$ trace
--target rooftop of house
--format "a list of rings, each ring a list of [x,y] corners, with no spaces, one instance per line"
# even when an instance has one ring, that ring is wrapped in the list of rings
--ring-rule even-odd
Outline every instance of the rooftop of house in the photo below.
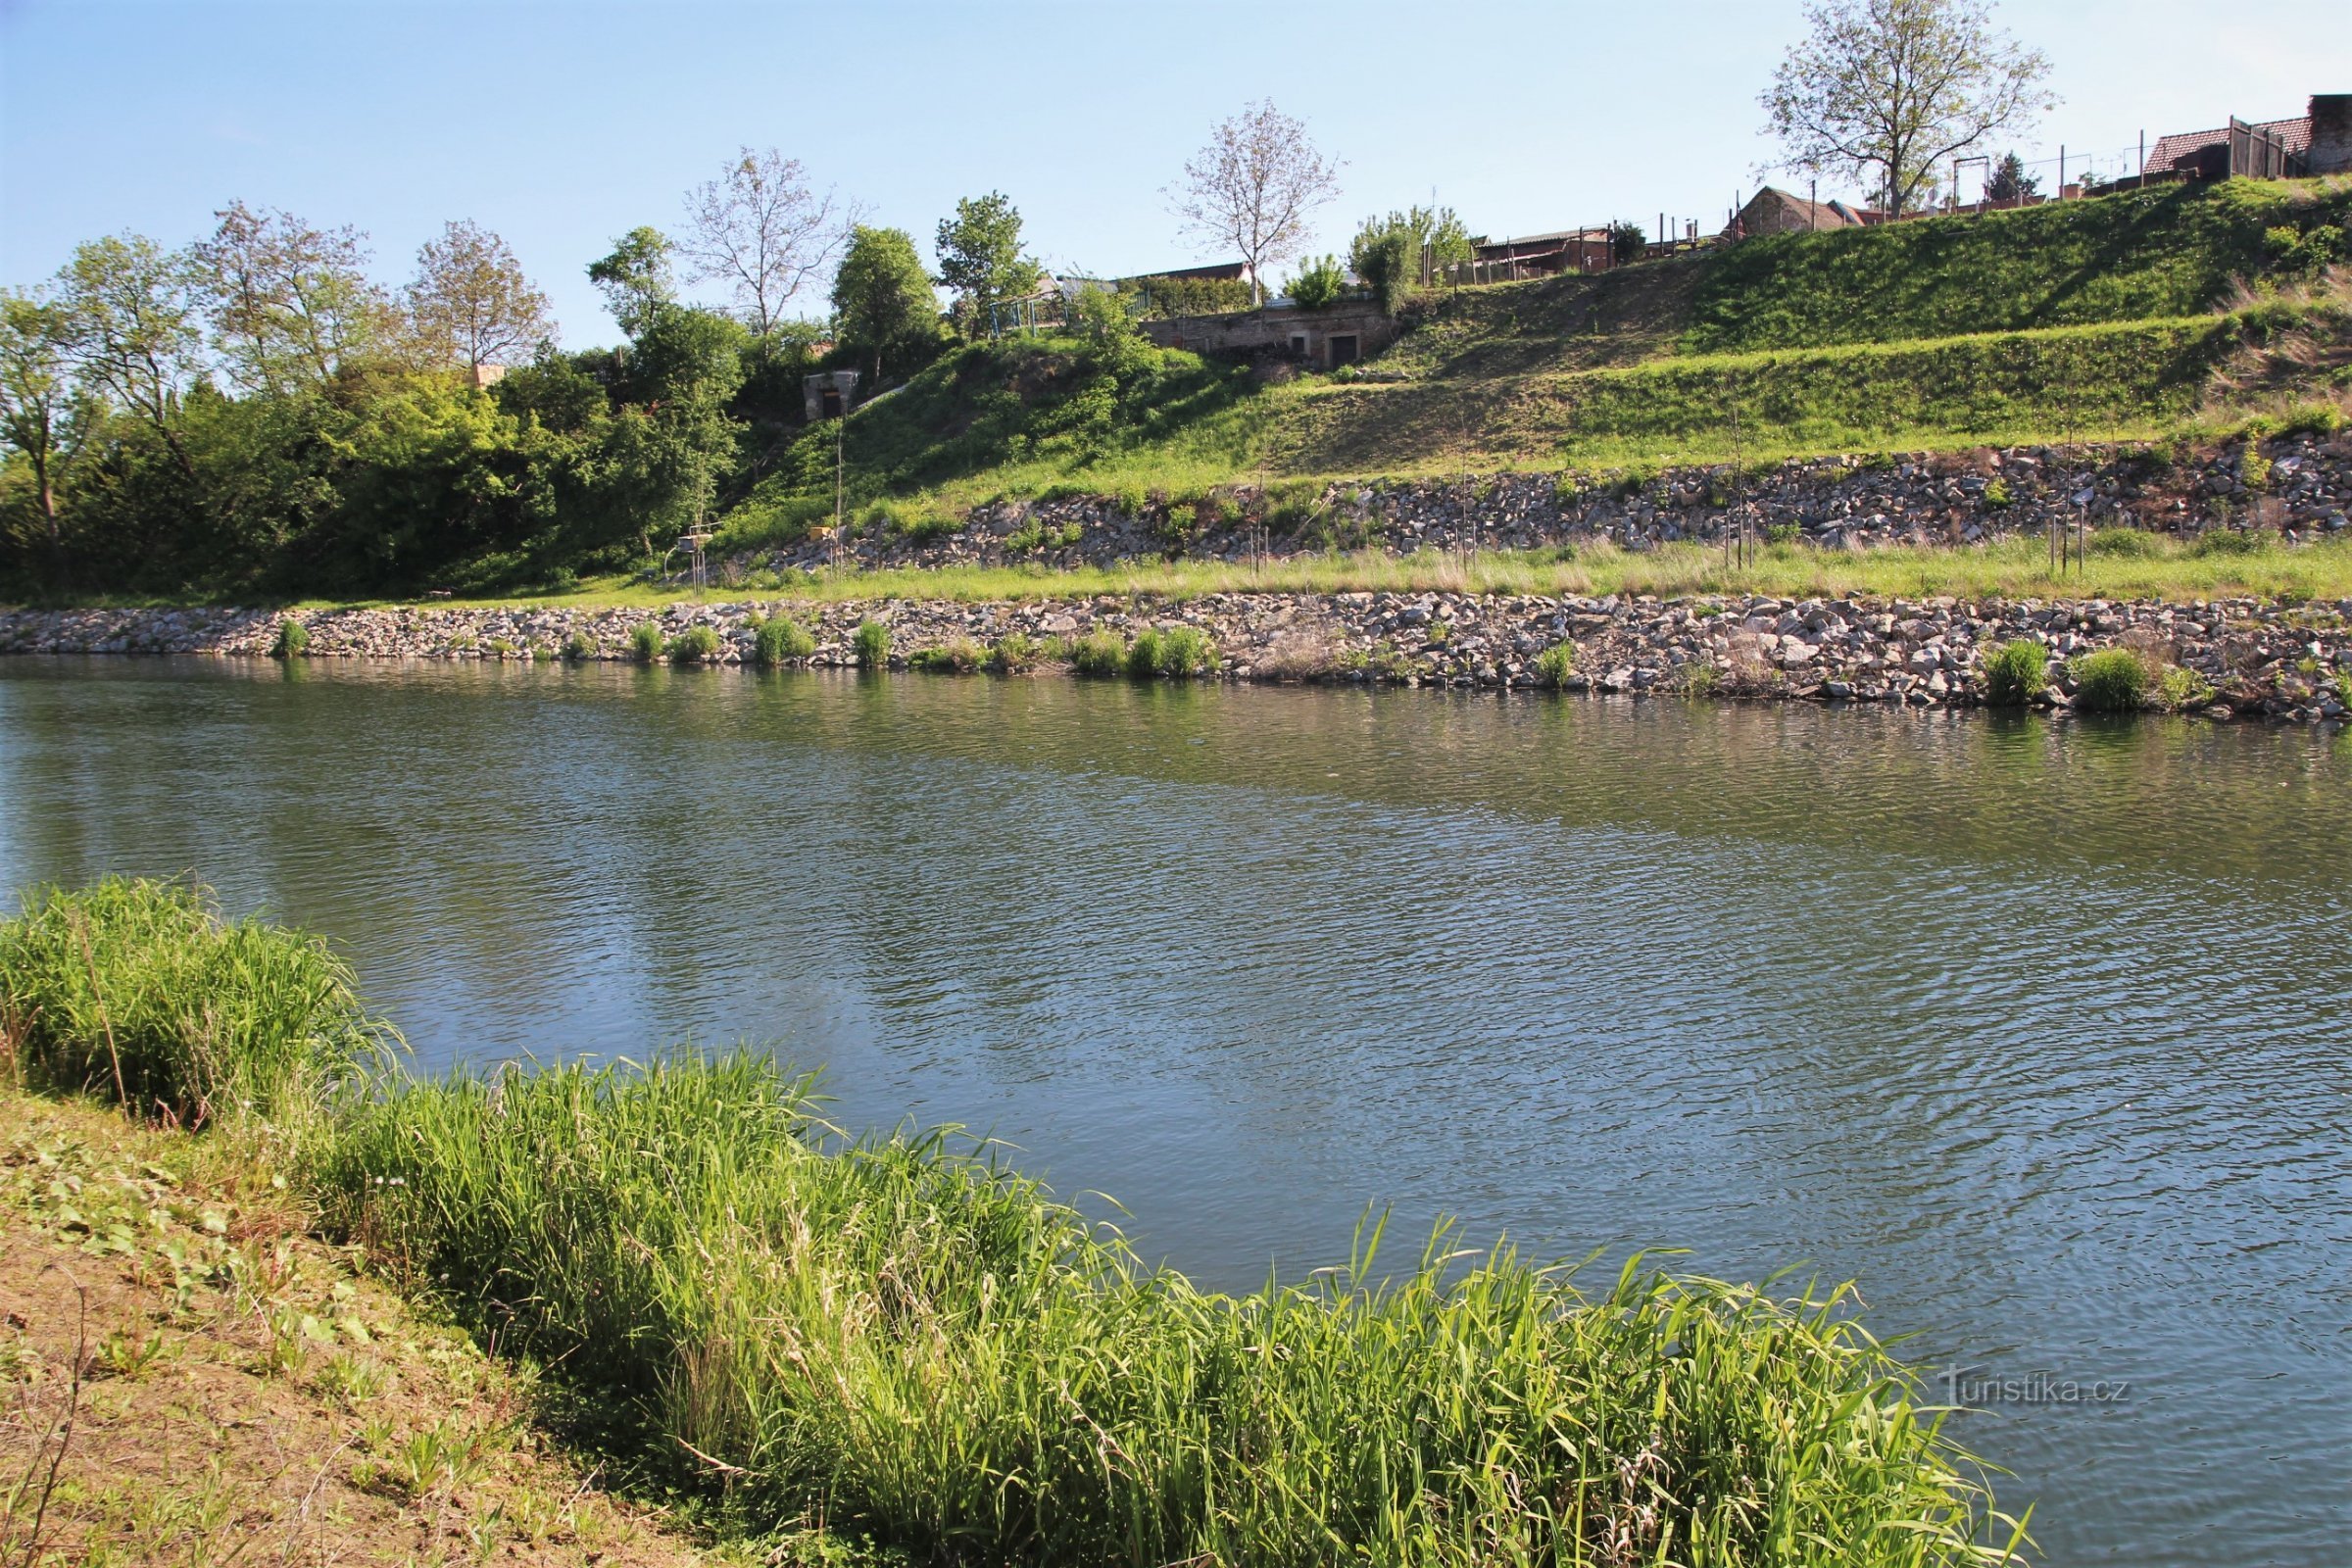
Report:
[[[2226,125],[2212,129],[2167,134],[2159,139],[2149,153],[2146,166],[2151,172],[2172,169],[2181,160],[2207,148],[2225,144],[2230,128]],[[2308,114],[2302,117],[2257,123],[2252,128],[2275,135],[2289,153],[2307,152],[2311,139],[2312,121]]]

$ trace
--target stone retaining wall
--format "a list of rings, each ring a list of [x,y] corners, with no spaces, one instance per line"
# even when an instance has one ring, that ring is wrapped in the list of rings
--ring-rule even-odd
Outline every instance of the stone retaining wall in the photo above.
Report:
[[[1201,527],[1193,501],[1158,498],[1128,505],[1103,497],[997,502],[975,508],[956,530],[917,538],[882,525],[855,524],[842,542],[820,536],[789,549],[739,556],[721,570],[808,569],[833,563],[891,567],[1037,563],[1062,568],[1166,556],[1230,560],[1316,553],[1335,546],[1390,550],[1537,549],[1605,540],[1638,552],[1669,541],[1721,541],[1741,520],[1754,537],[1788,537],[1830,548],[1971,543],[2018,535],[2040,537],[2051,527],[2132,525],[2167,532],[2199,532],[2215,526],[2265,526],[2296,539],[2335,535],[2352,526],[2352,438],[2300,435],[2258,445],[2251,474],[2240,445],[2192,461],[2169,462],[2140,447],[1985,449],[1899,458],[1791,460],[1739,476],[1728,466],[1672,468],[1648,480],[1521,473],[1332,485],[1302,496],[1245,486],[1215,492],[1217,517]]]
[[[1995,644],[2028,637],[2048,649],[2054,706],[2072,698],[2068,660],[2098,649],[2130,646],[2170,682],[2165,704],[2211,714],[2343,723],[2352,687],[2352,601],[2290,608],[2253,599],[2192,604],[1702,597],[1682,600],[1360,592],[1220,594],[1175,603],[1148,597],[969,604],[926,601],[677,605],[662,611],[433,607],[318,611],[160,610],[0,612],[0,653],[268,655],[285,619],[308,629],[305,659],[557,659],[576,634],[585,658],[627,660],[638,624],[656,622],[666,640],[701,625],[717,631],[724,663],[750,660],[755,617],[786,612],[814,634],[816,666],[854,663],[851,638],[861,620],[888,623],[894,666],[926,651],[968,642],[985,651],[1014,633],[1045,646],[1045,668],[1078,636],[1104,631],[1128,640],[1144,628],[1194,625],[1215,641],[1223,678],[1526,688],[1544,683],[1538,659],[1561,642],[1574,646],[1570,690],[1962,706],[1983,700],[1984,655]]]

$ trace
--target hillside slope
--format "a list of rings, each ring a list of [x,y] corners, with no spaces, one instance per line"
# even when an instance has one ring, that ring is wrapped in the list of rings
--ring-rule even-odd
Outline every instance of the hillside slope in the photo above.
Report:
[[[846,498],[883,526],[920,527],[991,497],[1074,489],[1137,495],[1280,477],[1345,477],[1499,466],[1538,468],[2152,435],[2213,402],[2218,391],[2272,400],[2348,395],[2342,349],[2352,334],[2339,289],[2315,301],[2287,286],[2314,275],[2315,258],[2344,258],[2352,183],[2227,181],[1868,229],[1780,236],[1599,274],[1452,290],[1412,307],[1403,338],[1383,357],[1335,376],[1266,377],[1180,353],[1069,339],[1009,341],[964,348],[851,420],[843,450]],[[833,436],[813,431],[759,489],[729,529],[738,539],[784,537],[830,519],[835,504]],[[2269,356],[2258,385],[2223,371],[2282,335],[2319,345],[2312,354]]]

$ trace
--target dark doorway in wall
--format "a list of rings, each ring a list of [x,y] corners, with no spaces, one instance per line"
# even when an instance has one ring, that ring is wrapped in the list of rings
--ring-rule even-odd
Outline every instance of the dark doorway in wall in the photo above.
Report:
[[[820,405],[821,417],[829,419],[841,417],[843,413],[842,393],[836,388],[828,387],[821,392]]]
[[[1328,341],[1329,364],[1334,368],[1357,362],[1359,338],[1353,334],[1334,334]]]

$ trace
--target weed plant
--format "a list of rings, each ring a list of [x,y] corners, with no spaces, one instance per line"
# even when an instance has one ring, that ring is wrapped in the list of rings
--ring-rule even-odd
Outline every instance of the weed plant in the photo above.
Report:
[[[637,624],[632,630],[630,644],[633,659],[640,664],[653,664],[661,658],[665,645],[660,622],[648,620]]]
[[[1114,632],[1100,630],[1079,637],[1071,647],[1071,662],[1074,671],[1081,676],[1105,677],[1117,675],[1126,665],[1127,650],[1124,641]]]
[[[671,662],[683,665],[702,665],[718,662],[723,646],[719,633],[711,626],[698,625],[687,629],[668,641],[665,652]]]
[[[2146,662],[2136,651],[2124,648],[2111,648],[2078,656],[2071,663],[2071,673],[2076,684],[2076,707],[2090,711],[2132,711],[2142,707],[2150,691],[2151,673]]]
[[[1993,706],[2022,706],[2040,696],[2047,686],[2048,651],[2043,645],[2030,638],[2019,638],[1998,646],[1987,655],[1984,667],[1986,701]]]
[[[815,642],[810,633],[790,617],[774,615],[757,621],[754,626],[754,649],[756,662],[760,667],[771,668],[809,658],[815,652]]]
[[[1575,666],[1575,649],[1573,643],[1562,641],[1543,651],[1536,660],[1536,672],[1539,682],[1545,687],[1556,689],[1565,685]]]
[[[318,940],[252,918],[226,921],[201,891],[178,883],[111,877],[80,891],[48,888],[30,895],[20,917],[0,924],[0,1045],[25,1076],[46,1088],[110,1096],[138,1112],[192,1126],[237,1116],[300,1119],[336,1086],[385,1062],[399,1037],[364,1011],[350,968]]]
[[[887,666],[890,648],[890,631],[885,623],[868,619],[861,621],[856,629],[853,638],[853,646],[856,660],[859,667],[869,669]]]
[[[1124,672],[1132,679],[1144,680],[1161,677],[1183,679],[1215,672],[1218,654],[1213,642],[1197,627],[1182,625],[1145,630],[1125,652]]]
[[[272,656],[281,659],[289,659],[301,656],[310,641],[310,631],[301,621],[286,617],[279,622],[275,641],[271,650]]]

